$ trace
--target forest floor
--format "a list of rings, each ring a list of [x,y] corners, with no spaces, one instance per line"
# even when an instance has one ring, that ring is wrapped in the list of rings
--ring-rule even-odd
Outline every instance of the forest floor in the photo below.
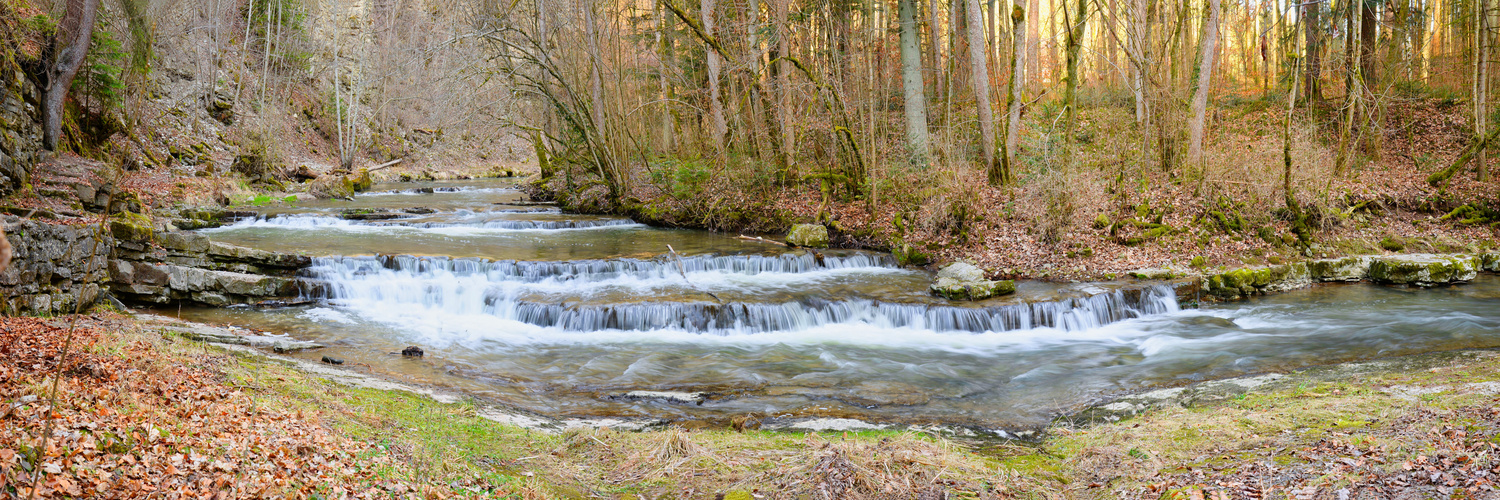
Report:
[[[1475,251],[1500,246],[1500,183],[1476,181],[1472,168],[1456,176],[1444,187],[1429,186],[1426,177],[1450,163],[1472,139],[1464,106],[1439,99],[1411,98],[1392,102],[1377,156],[1359,154],[1347,172],[1335,172],[1336,134],[1327,109],[1299,113],[1291,144],[1293,188],[1311,235],[1300,240],[1282,188],[1285,110],[1265,99],[1225,104],[1216,109],[1203,166],[1167,172],[1152,167],[1129,115],[1118,108],[1085,108],[1080,112],[1089,134],[1077,142],[1077,159],[1070,165],[1059,160],[1060,138],[1039,136],[1040,124],[1027,127],[1016,185],[990,188],[980,167],[948,164],[924,169],[888,165],[875,169],[875,194],[854,196],[840,185],[806,181],[768,188],[752,162],[703,179],[692,161],[666,158],[639,172],[627,196],[635,200],[614,208],[600,199],[601,187],[579,193],[557,178],[538,191],[578,210],[621,213],[655,224],[774,235],[797,223],[824,222],[831,227],[834,245],[889,250],[903,245],[941,262],[966,259],[1002,277],[1067,280],[1107,280],[1140,268],[1171,268],[1186,275],[1208,268],[1231,268],[1360,254]]]
[[[1167,403],[1138,416],[1104,424],[1057,420],[1038,441],[959,442],[916,432],[799,433],[674,429],[646,433],[595,429],[545,433],[486,420],[471,400],[444,404],[417,393],[346,386],[300,370],[267,354],[228,350],[189,340],[123,314],[103,312],[88,316],[0,319],[0,461],[0,496],[29,498],[36,477],[39,498],[209,498],[990,498],[1491,498],[1500,468],[1500,352],[1487,350],[1432,354],[1376,362],[1308,369],[1224,400]]]

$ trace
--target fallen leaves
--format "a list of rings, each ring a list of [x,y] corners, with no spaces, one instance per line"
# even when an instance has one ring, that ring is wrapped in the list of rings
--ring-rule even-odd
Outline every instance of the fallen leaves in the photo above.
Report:
[[[172,356],[160,348],[161,338],[148,332],[118,333],[136,328],[124,317],[98,315],[56,319],[6,318],[0,321],[0,408],[7,408],[1,422],[8,431],[0,435],[0,495],[30,496],[35,485],[37,497],[135,498],[149,495],[203,498],[303,497],[316,492],[324,496],[357,498],[401,496],[392,488],[375,486],[377,471],[393,466],[391,457],[370,444],[350,440],[325,427],[314,415],[259,406],[246,392],[228,383],[219,369],[227,360],[221,355]],[[56,408],[48,406],[51,374],[61,373]],[[405,492],[433,492],[430,487],[381,480],[386,485],[399,484]],[[70,321],[77,319],[71,351],[63,357]],[[53,421],[46,449],[38,449],[50,413]]]

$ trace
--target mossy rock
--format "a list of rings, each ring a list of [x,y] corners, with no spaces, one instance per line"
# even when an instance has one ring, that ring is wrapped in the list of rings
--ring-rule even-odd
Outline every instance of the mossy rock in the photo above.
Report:
[[[1476,277],[1481,264],[1481,259],[1473,256],[1465,255],[1439,255],[1418,254],[1377,258],[1370,265],[1369,276],[1372,281],[1381,283],[1429,286],[1470,281]]]
[[[1096,218],[1092,226],[1097,229],[1105,229],[1109,227],[1112,223],[1111,219],[1105,214],[1101,213]]]
[[[1312,261],[1307,264],[1310,278],[1317,281],[1360,281],[1368,276],[1371,261],[1369,257],[1347,257],[1338,259],[1325,259]]]
[[[1393,252],[1400,252],[1405,250],[1406,246],[1405,242],[1397,238],[1388,236],[1382,239],[1379,243],[1380,248]]]
[[[930,255],[919,250],[909,243],[901,243],[894,246],[892,253],[900,265],[922,266],[931,263],[931,259]]]
[[[1008,280],[992,281],[988,280],[972,281],[962,281],[949,277],[941,277],[929,288],[933,294],[952,300],[982,300],[1003,295],[1015,293],[1015,281]]]
[[[354,192],[361,192],[368,191],[373,185],[373,181],[369,172],[368,169],[360,169],[359,175],[353,178],[351,187]]]
[[[1479,255],[1481,269],[1492,272],[1500,272],[1500,252],[1490,252]]]
[[[149,221],[144,222],[126,217],[117,217],[110,221],[110,232],[117,240],[145,243],[154,242],[155,232]]]
[[[1208,260],[1203,256],[1195,256],[1191,261],[1190,266],[1195,269],[1202,269],[1208,266]]]
[[[825,226],[814,224],[798,224],[793,226],[786,236],[786,244],[797,247],[826,248],[829,244],[829,237],[827,229]]]
[[[1176,273],[1169,269],[1152,268],[1148,269],[1140,269],[1128,272],[1127,274],[1137,279],[1146,280],[1169,280],[1177,277]]]

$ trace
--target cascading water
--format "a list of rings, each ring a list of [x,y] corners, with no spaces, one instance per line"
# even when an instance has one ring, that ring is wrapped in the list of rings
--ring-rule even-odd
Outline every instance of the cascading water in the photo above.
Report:
[[[514,261],[496,262],[468,259],[420,258],[405,256],[319,258],[306,272],[313,284],[305,298],[365,308],[424,307],[436,313],[487,314],[503,320],[573,331],[668,329],[715,334],[750,334],[774,331],[796,331],[836,324],[863,324],[877,327],[943,331],[993,332],[1047,327],[1065,331],[1090,329],[1121,320],[1179,310],[1174,292],[1168,285],[1116,291],[1054,301],[970,307],[941,304],[890,303],[863,299],[829,300],[816,296],[790,302],[721,302],[707,292],[690,300],[598,305],[535,302],[521,299],[530,284],[553,286],[563,283],[578,289],[609,287],[626,281],[689,285],[694,281],[715,285],[723,275],[739,275],[836,273],[841,270],[896,270],[894,259],[866,254],[820,257],[808,252],[765,256],[698,256],[649,260],[627,259],[558,262]]]
[[[1014,296],[975,303],[952,302],[929,295],[930,271],[899,267],[889,255],[868,252],[795,250],[708,232],[651,228],[622,218],[575,215],[520,202],[522,195],[504,182],[382,185],[383,193],[344,201],[309,202],[207,232],[217,241],[319,256],[303,277],[315,306],[266,311],[243,309],[183,310],[182,316],[286,332],[330,347],[301,355],[314,362],[325,354],[347,358],[381,372],[452,387],[550,415],[718,419],[751,413],[781,417],[838,416],[884,421],[962,423],[985,427],[1041,425],[1057,414],[1117,393],[1324,363],[1473,347],[1500,347],[1500,278],[1482,276],[1471,285],[1422,291],[1361,285],[1315,287],[1238,303],[1180,310],[1172,287],[1122,283],[1069,284],[1020,282]],[[696,404],[624,397],[635,390],[702,392],[707,395]],[[344,220],[352,209],[398,214],[388,220]],[[387,354],[415,344],[429,354],[419,361]]]

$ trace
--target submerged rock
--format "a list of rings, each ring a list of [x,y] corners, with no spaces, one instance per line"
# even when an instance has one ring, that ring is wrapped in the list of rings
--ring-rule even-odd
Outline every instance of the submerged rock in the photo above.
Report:
[[[951,264],[940,270],[936,282],[929,287],[930,293],[952,300],[982,300],[1015,292],[1015,283],[1009,280],[994,281],[985,279],[983,271],[970,264],[960,262]]]
[[[1481,265],[1481,259],[1475,256],[1463,255],[1446,255],[1414,254],[1397,256],[1375,258],[1369,268],[1369,276],[1371,280],[1379,283],[1402,284],[1425,286],[1466,282],[1475,278]]]
[[[417,346],[410,346],[405,348],[401,351],[401,355],[409,357],[422,357],[426,354],[423,349]]]
[[[786,236],[786,244],[797,247],[826,248],[829,243],[829,237],[827,229],[825,226],[814,224],[799,224],[793,226]]]

